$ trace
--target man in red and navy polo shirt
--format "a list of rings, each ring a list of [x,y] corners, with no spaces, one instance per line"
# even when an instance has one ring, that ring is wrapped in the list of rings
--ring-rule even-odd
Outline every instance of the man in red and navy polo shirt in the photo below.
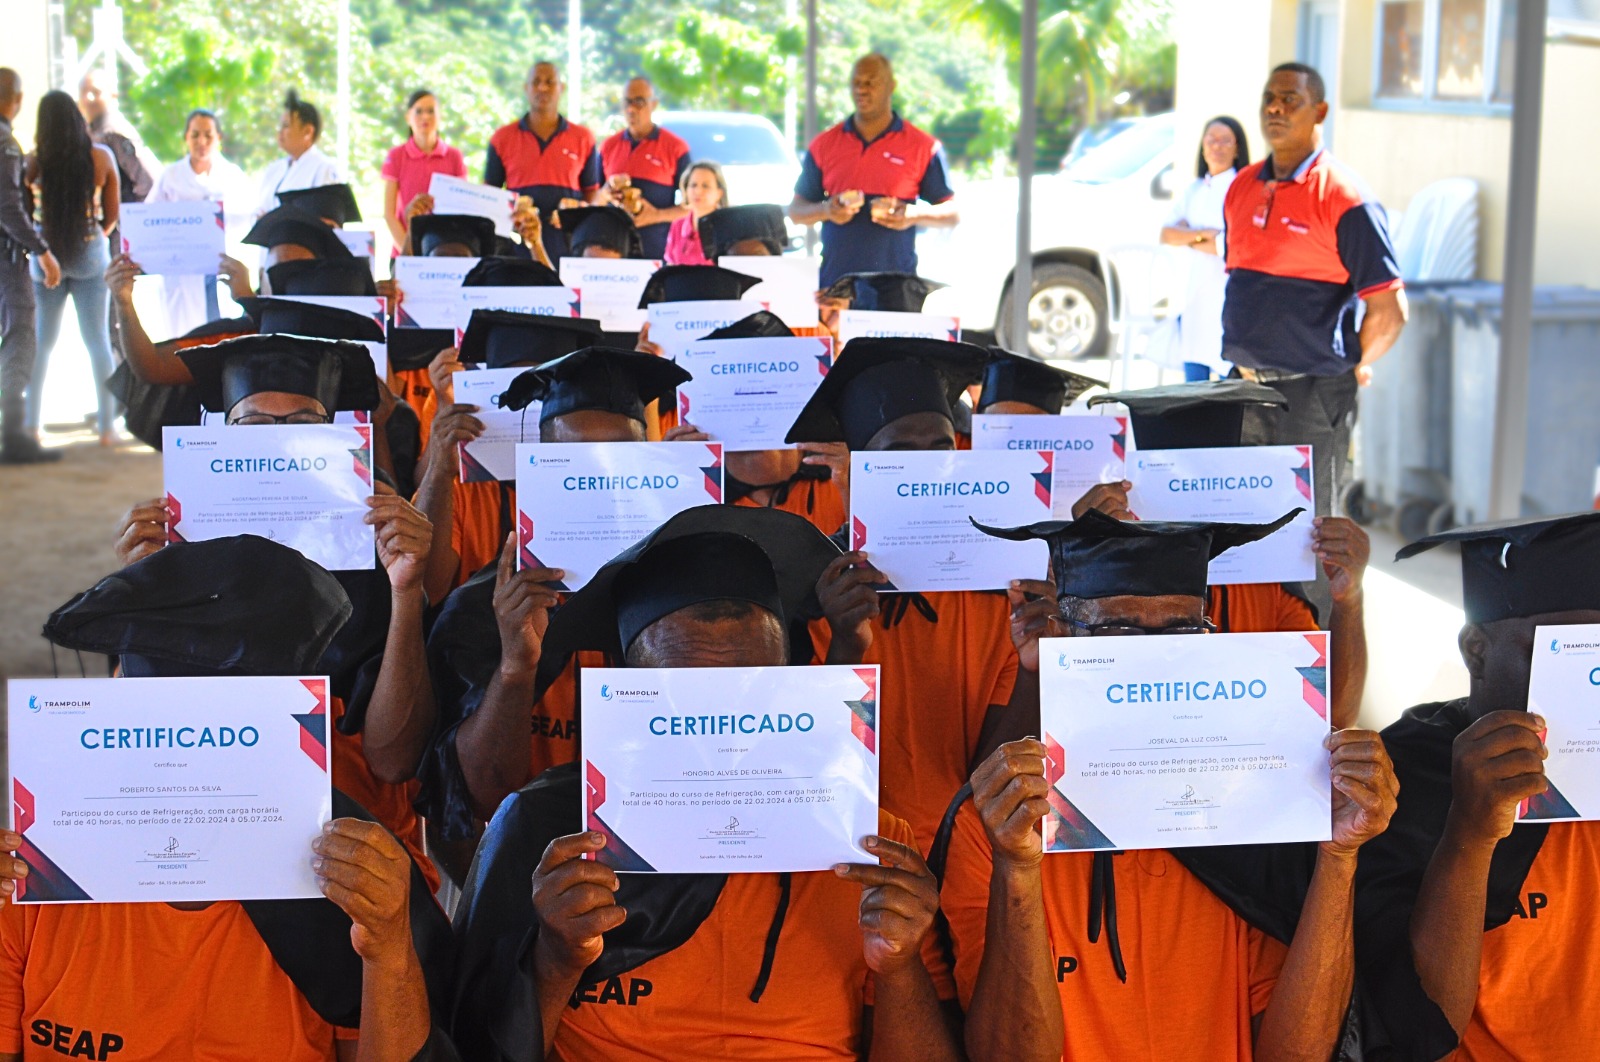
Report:
[[[659,103],[652,82],[640,76],[629,81],[624,90],[625,128],[609,137],[601,146],[601,159],[609,197],[621,205],[622,196],[610,188],[610,182],[619,175],[626,175],[632,187],[640,190],[642,203],[633,216],[642,242],[644,258],[663,259],[671,223],[689,211],[676,203],[680,183],[691,162],[689,146],[680,137],[655,124],[653,116]]]
[[[602,183],[600,162],[593,135],[586,127],[571,123],[558,112],[563,84],[555,64],[541,61],[531,67],[525,89],[530,109],[516,122],[499,127],[490,138],[484,174],[484,184],[507,188],[531,198],[543,221],[543,242],[552,261],[567,253],[567,239],[553,223],[554,213],[564,199],[598,202]]]
[[[1290,402],[1277,434],[1280,444],[1313,445],[1316,511],[1328,515],[1348,476],[1350,437],[1356,414],[1358,384],[1398,338],[1407,317],[1404,290],[1382,207],[1366,193],[1360,181],[1322,150],[1319,126],[1328,113],[1323,80],[1314,68],[1289,62],[1274,69],[1263,91],[1260,112],[1263,134],[1271,150],[1267,158],[1240,171],[1224,203],[1227,283],[1223,315],[1223,354],[1243,376],[1280,390]],[[1358,306],[1366,308],[1358,327]]]
[[[855,114],[815,137],[802,160],[802,169],[788,213],[796,224],[822,223],[821,287],[825,288],[849,273],[886,271],[916,274],[915,228],[946,227],[959,223],[942,146],[931,135],[905,122],[891,107],[895,82],[888,59],[876,53],[858,59],[851,74]],[[917,206],[919,198],[930,205]]]

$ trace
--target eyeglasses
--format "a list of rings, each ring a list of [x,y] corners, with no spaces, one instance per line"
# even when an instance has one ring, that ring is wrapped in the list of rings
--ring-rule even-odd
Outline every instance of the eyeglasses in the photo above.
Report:
[[[1217,629],[1210,620],[1203,620],[1201,626],[1184,625],[1160,627],[1149,627],[1120,624],[1090,624],[1063,617],[1061,621],[1076,629],[1083,631],[1090,637],[1110,637],[1172,635],[1195,635],[1211,633]]]
[[[327,424],[332,422],[332,417],[306,411],[280,416],[265,414],[247,414],[229,422],[230,426],[245,426],[278,425],[282,424],[297,425]]]
[[[625,97],[624,102],[627,107],[641,108],[652,102],[652,97],[633,96]]]
[[[1259,229],[1265,229],[1269,221],[1279,182],[1275,180],[1265,181],[1266,189],[1266,197],[1264,201],[1256,210],[1252,218],[1252,224]]]

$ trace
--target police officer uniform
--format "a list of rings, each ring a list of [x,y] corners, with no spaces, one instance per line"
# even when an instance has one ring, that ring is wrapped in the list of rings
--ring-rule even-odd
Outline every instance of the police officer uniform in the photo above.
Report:
[[[56,455],[42,450],[24,428],[24,395],[31,382],[37,347],[34,286],[29,273],[28,254],[46,254],[50,249],[29,218],[23,199],[24,154],[12,131],[11,121],[0,116],[0,403],[0,425],[4,434],[0,460],[11,464],[47,459]]]

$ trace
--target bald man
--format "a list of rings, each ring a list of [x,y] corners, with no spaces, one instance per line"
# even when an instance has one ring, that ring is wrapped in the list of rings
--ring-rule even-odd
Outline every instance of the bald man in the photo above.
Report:
[[[920,227],[949,227],[959,221],[948,179],[948,166],[942,146],[934,137],[904,121],[893,108],[894,78],[890,60],[875,52],[859,59],[852,70],[853,115],[814,138],[802,159],[802,172],[787,214],[796,224],[822,223],[821,287],[826,288],[846,273],[875,271],[916,272],[915,230]]]
[[[644,258],[663,259],[671,223],[688,212],[687,207],[677,204],[677,192],[691,161],[689,145],[678,136],[654,123],[654,115],[659,103],[652,81],[640,76],[629,80],[623,90],[624,127],[606,140],[600,149],[607,198],[631,214],[643,245]],[[626,191],[636,189],[636,195]]]

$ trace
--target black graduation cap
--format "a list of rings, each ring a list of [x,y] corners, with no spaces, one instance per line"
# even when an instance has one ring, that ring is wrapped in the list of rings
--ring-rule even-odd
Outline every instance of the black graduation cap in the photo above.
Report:
[[[972,522],[986,534],[1014,541],[1042,539],[1048,542],[1059,597],[1100,598],[1114,596],[1204,595],[1207,587],[1207,570],[1210,560],[1231,548],[1266,538],[1305,510],[1298,508],[1267,524],[1201,522],[1121,521],[1093,509],[1075,520],[1042,522],[1006,530]]]
[[[259,392],[285,392],[317,399],[327,412],[376,409],[378,401],[376,376],[368,349],[357,343],[275,334],[238,337],[215,344],[181,350],[176,353],[192,375],[202,404],[209,412],[226,413],[244,398]]]
[[[363,219],[349,183],[341,183],[278,192],[279,204],[301,210],[318,219],[328,219],[340,227]]]
[[[540,423],[579,410],[596,410],[623,415],[644,423],[645,407],[654,400],[670,402],[677,388],[693,376],[672,361],[641,352],[592,345],[521,373],[497,400],[501,407],[519,411],[535,400],[541,400]]]
[[[267,287],[272,295],[376,296],[376,287],[366,259],[347,258],[328,258],[293,260],[279,263],[266,269]]]
[[[852,450],[862,450],[876,433],[892,421],[914,413],[935,412],[951,418],[962,391],[979,381],[987,355],[983,348],[971,344],[920,338],[858,338],[848,342],[786,436],[786,442],[846,441]]]
[[[412,253],[419,256],[433,256],[439,247],[452,244],[460,244],[468,248],[468,256],[481,258],[491,255],[495,248],[494,239],[496,235],[493,220],[472,215],[424,214],[411,218],[409,232]]]
[[[849,299],[852,309],[861,310],[921,313],[926,296],[933,291],[948,286],[909,273],[895,272],[859,272],[840,277],[825,291],[825,297],[836,299]]]
[[[702,602],[727,599],[749,601],[774,613],[785,626],[820,615],[814,590],[824,568],[840,554],[839,548],[804,518],[776,509],[705,505],[682,511],[612,560],[552,615],[538,672],[540,690],[561,673],[570,655],[582,650],[603,651],[618,659],[644,628],[675,611]]]
[[[561,231],[567,235],[570,255],[581,256],[587,246],[596,246],[613,251],[625,258],[644,258],[641,238],[632,218],[625,210],[613,205],[602,205],[563,209],[558,212]]]
[[[343,309],[279,298],[251,299],[247,308],[255,321],[259,334],[284,334],[331,340],[347,340],[367,342],[382,342],[386,339],[384,327],[367,315]]]
[[[1287,407],[1287,399],[1276,389],[1242,379],[1187,383],[1095,396],[1088,401],[1090,406],[1113,402],[1125,405],[1129,411],[1136,445],[1143,450],[1264,445],[1276,442],[1277,411]]]
[[[1600,609],[1600,510],[1530,518],[1458,528],[1423,538],[1400,549],[1395,558],[1398,562],[1448,542],[1459,542],[1462,562],[1464,610],[1468,622],[1477,623],[1571,611]]]
[[[243,239],[244,243],[268,248],[286,244],[294,244],[305,248],[318,258],[339,259],[354,259],[352,253],[339,239],[332,228],[318,216],[290,206],[281,206],[261,216]]]
[[[514,256],[494,256],[482,258],[463,278],[461,287],[558,287],[562,285],[559,275],[555,270],[531,259]]]
[[[426,368],[438,353],[455,345],[455,329],[409,328],[392,328],[388,334],[387,355],[391,368],[398,372]]]
[[[989,347],[989,360],[984,368],[982,389],[975,408],[980,414],[991,404],[1003,401],[1025,402],[1056,414],[1092,387],[1104,387],[1104,383],[1072,372],[1056,368],[1029,356],[1016,354],[997,347]]]
[[[243,535],[200,542],[171,544],[105,578],[54,611],[44,625],[44,637],[65,648],[124,657],[125,674],[185,674],[222,672],[251,675],[310,674],[351,614],[351,602],[334,576],[290,547],[257,536]],[[146,670],[144,662],[187,670]]]
[[[667,302],[713,300],[740,300],[747,290],[761,282],[759,278],[714,266],[680,265],[667,265],[656,271],[646,283],[638,308],[643,309],[654,303]]]
[[[755,338],[788,338],[794,336],[794,332],[775,314],[767,310],[758,310],[748,316],[714,331],[703,337],[707,340]]]
[[[599,323],[591,319],[522,313],[507,311],[474,310],[461,340],[458,354],[463,362],[482,363],[488,368],[505,368],[520,365],[540,365],[593,344],[600,334]]]
[[[749,240],[760,240],[772,256],[781,255],[789,241],[782,207],[770,204],[752,204],[720,208],[706,215],[698,222],[698,233],[704,255],[713,262],[721,257],[732,253],[731,248],[737,243]]]

